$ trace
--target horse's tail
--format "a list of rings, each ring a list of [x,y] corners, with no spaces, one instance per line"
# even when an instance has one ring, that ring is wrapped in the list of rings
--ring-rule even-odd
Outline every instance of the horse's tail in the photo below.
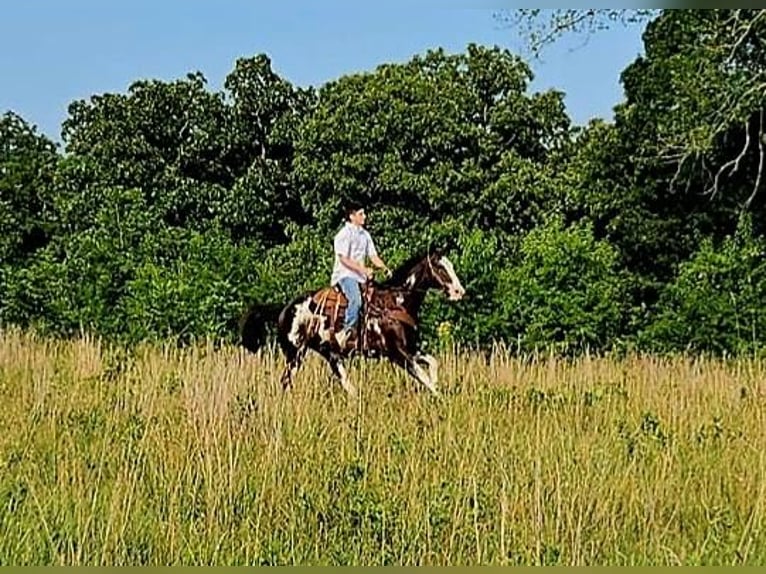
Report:
[[[254,353],[265,344],[268,334],[268,325],[276,323],[283,308],[283,305],[277,304],[256,304],[247,309],[240,319],[240,326],[241,344],[248,350]]]

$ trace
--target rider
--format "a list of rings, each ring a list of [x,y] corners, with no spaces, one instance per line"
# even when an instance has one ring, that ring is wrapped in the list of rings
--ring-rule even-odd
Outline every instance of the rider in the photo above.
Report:
[[[362,302],[361,295],[361,285],[373,276],[373,270],[364,265],[367,258],[378,268],[384,270],[390,275],[390,270],[380,258],[369,233],[364,227],[366,216],[363,205],[352,201],[347,207],[345,212],[347,221],[334,237],[334,246],[335,260],[331,278],[331,285],[338,285],[348,300],[348,305],[345,313],[343,330],[335,336],[340,348],[344,347],[355,327],[358,320]]]

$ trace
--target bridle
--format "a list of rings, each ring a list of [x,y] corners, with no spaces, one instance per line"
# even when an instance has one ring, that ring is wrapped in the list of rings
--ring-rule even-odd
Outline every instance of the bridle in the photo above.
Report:
[[[439,288],[445,288],[447,284],[444,282],[436,271],[432,262],[433,254],[429,252],[426,258],[429,271],[431,275],[435,280]],[[399,287],[395,289],[399,289],[414,293],[419,292],[427,292],[430,288],[426,287],[410,288]]]
[[[391,286],[386,288],[386,290],[393,291],[413,293],[423,293],[427,292],[432,288],[428,287],[421,287]],[[439,288],[443,288],[447,285],[441,279],[436,270],[431,260],[433,255],[429,253],[426,258],[429,272],[430,272],[433,279],[434,277]]]

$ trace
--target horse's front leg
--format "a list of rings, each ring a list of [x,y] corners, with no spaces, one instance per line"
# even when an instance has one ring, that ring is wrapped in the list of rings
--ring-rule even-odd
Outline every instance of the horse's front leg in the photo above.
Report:
[[[431,374],[421,367],[417,360],[416,356],[412,355],[399,345],[391,356],[392,361],[403,368],[416,380],[422,384],[435,396],[441,396],[436,387],[436,381],[432,379]]]
[[[429,377],[433,385],[436,386],[438,383],[438,362],[436,358],[429,354],[419,352],[414,356],[414,360],[419,363],[423,362],[428,365],[429,373]]]

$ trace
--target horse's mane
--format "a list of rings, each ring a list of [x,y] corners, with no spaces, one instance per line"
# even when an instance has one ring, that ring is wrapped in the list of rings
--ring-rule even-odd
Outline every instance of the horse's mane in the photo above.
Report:
[[[401,286],[407,277],[412,271],[416,265],[425,260],[433,252],[428,250],[423,250],[412,255],[402,263],[392,272],[392,276],[379,284],[379,287],[385,288],[389,288]]]

